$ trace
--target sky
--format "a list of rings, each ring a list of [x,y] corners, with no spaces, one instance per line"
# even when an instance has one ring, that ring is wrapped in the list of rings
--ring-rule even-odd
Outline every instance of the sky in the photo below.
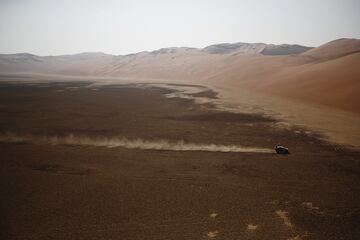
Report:
[[[260,42],[278,44],[286,43],[310,46],[317,46],[339,38],[360,38],[360,0],[212,0],[0,0],[0,53],[15,53],[26,52],[39,55],[52,55],[71,54],[85,52],[103,52],[116,55],[155,50],[166,47],[179,47],[184,46],[201,48],[212,44],[228,42]]]

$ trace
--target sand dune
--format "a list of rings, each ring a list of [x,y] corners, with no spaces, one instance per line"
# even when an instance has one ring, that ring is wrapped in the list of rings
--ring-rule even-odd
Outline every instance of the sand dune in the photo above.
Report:
[[[45,73],[86,76],[106,76],[150,79],[185,80],[204,84],[209,83],[221,86],[250,89],[300,100],[360,113],[360,107],[357,102],[360,95],[360,73],[358,67],[360,63],[360,39],[339,39],[313,49],[297,45],[272,45],[260,43],[251,44],[247,43],[223,44],[212,45],[203,49],[189,48],[165,48],[150,52],[142,52],[128,55],[116,56],[99,53],[87,53],[71,55],[41,57],[29,54],[0,55],[0,72],[26,72]]]
[[[266,91],[283,96],[295,98],[306,101],[322,104],[360,113],[360,106],[359,102],[360,90],[360,71],[359,67],[360,59],[360,53],[356,53],[347,56],[323,62],[313,64],[311,63],[287,69],[273,77],[273,81],[266,82],[262,87],[267,89]]]

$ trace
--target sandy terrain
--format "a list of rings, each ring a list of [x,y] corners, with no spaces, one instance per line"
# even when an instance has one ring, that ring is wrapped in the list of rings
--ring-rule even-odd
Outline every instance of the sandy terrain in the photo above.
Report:
[[[360,94],[360,69],[360,39],[339,39],[312,49],[296,45],[275,45],[259,43],[216,44],[202,49],[190,48],[165,48],[150,52],[143,52],[121,56],[116,56],[100,53],[88,53],[58,56],[46,56],[42,57],[28,54],[0,55],[0,73],[10,72],[14,73],[25,72],[84,76],[115,77],[139,79],[158,79],[176,81],[190,81],[200,84],[210,84],[239,90],[246,89],[302,101],[306,103],[323,105],[360,114],[359,98]]]
[[[162,84],[93,85],[90,80],[81,82],[17,83],[13,81],[0,83],[0,152],[1,204],[0,239],[358,239],[360,235],[358,224],[360,216],[360,197],[358,184],[360,175],[359,152],[332,145],[301,128],[280,128],[276,119],[261,114],[220,112],[212,105],[218,96],[215,92],[197,85],[195,89],[204,88],[202,92],[193,91],[190,85],[187,92],[173,92],[186,86],[173,85],[165,89]],[[286,144],[292,153],[288,157],[256,150],[261,149],[271,149],[277,144]],[[245,152],[217,151],[216,146],[235,146],[249,150]],[[126,138],[134,147],[129,147],[125,144],[115,145],[113,141]],[[193,149],[179,149],[179,144],[186,147],[198,147]],[[166,149],[156,148],[165,143]],[[193,98],[198,98],[197,102],[202,104],[194,104]],[[179,94],[189,97],[179,99]]]

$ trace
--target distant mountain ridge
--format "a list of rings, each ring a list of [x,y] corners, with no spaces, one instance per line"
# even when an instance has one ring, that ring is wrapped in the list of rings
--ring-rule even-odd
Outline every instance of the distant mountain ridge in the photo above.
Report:
[[[116,55],[108,54],[101,52],[86,52],[73,54],[59,55],[52,55],[40,56],[29,53],[2,54],[0,54],[0,57],[12,56],[33,57],[55,57],[76,56],[89,57],[126,56],[148,53],[149,54],[173,54],[179,51],[195,51],[208,53],[213,54],[243,53],[253,54],[274,55],[282,55],[297,54],[305,52],[313,48],[294,44],[295,45],[285,44],[277,45],[273,44],[257,43],[247,43],[239,42],[237,43],[223,43],[211,45],[203,48],[181,47],[174,47],[162,48],[157,50],[151,51],[145,51],[136,53],[121,55]],[[281,49],[282,51],[277,51],[274,49]]]
[[[211,45],[203,49],[203,51],[213,54],[241,53],[251,54],[274,55],[284,55],[297,54],[305,52],[313,48],[311,47],[307,47],[299,45],[295,45],[283,44],[279,45],[259,43],[244,43],[240,42],[232,44],[227,43]]]
[[[113,55],[100,52],[87,52],[74,54],[51,56],[39,56],[29,53],[7,54],[0,54],[0,72],[32,72],[79,75],[116,75],[123,71],[130,72],[129,65],[135,70],[133,66],[147,65],[149,61],[169,61],[176,63],[175,59],[187,57],[196,59],[200,58],[204,59],[236,54],[255,55],[286,55],[302,53],[312,48],[298,45],[279,45],[259,43],[240,43],[226,43],[211,45],[204,48],[176,47],[163,48],[152,51],[145,51],[132,54],[122,55]]]

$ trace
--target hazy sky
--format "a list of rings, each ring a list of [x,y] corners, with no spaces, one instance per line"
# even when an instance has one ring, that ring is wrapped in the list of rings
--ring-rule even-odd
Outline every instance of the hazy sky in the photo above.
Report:
[[[225,42],[236,42],[295,43],[312,46],[316,46],[335,39],[344,37],[353,38],[360,38],[360,0],[206,0],[29,0],[0,0],[0,53],[9,53],[28,52],[40,55],[55,55],[94,51],[100,51],[113,54],[124,54],[173,46],[203,47],[211,44]]]

